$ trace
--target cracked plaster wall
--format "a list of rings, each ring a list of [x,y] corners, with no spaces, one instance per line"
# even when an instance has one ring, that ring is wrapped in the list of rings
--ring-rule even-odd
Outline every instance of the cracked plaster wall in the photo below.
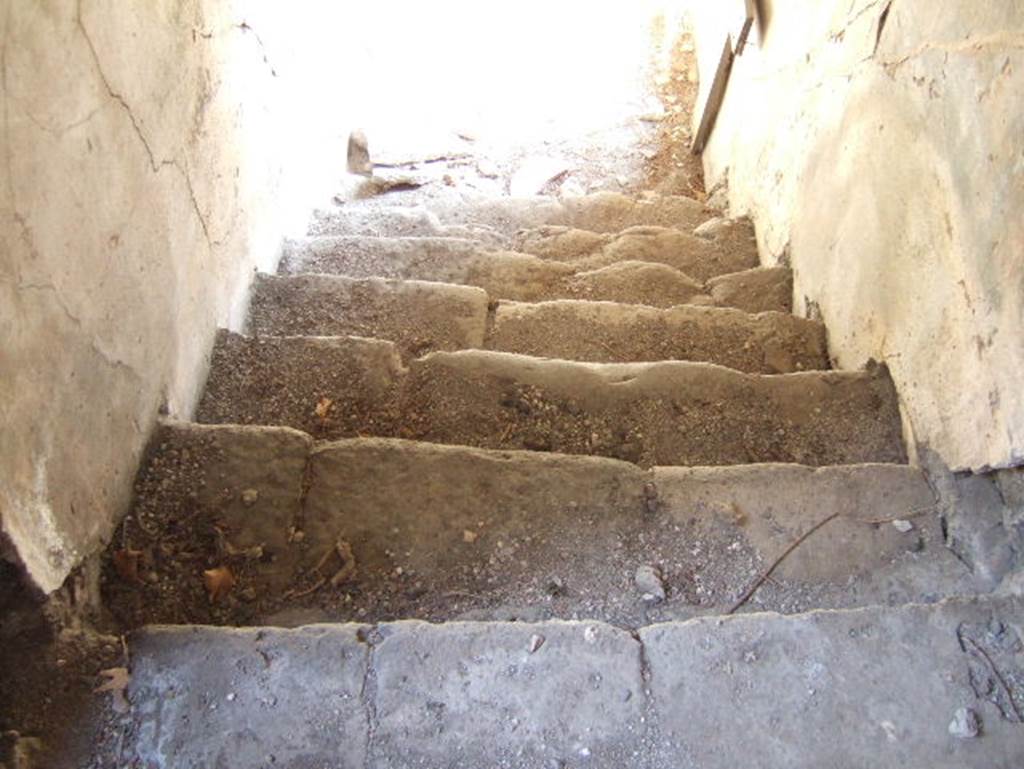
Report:
[[[899,391],[909,438],[956,469],[980,470],[1024,464],[1024,404],[1020,384],[1024,370],[1024,57],[1024,3],[1004,0],[964,0],[938,4],[925,0],[762,0],[762,28],[753,32],[751,45],[735,62],[723,108],[704,156],[708,187],[727,179],[732,214],[750,214],[756,222],[763,261],[771,265],[788,257],[794,269],[796,306],[805,314],[819,310],[829,329],[831,354],[840,368],[860,368],[870,357],[888,362]],[[735,29],[740,7],[700,2],[692,8],[702,75],[714,71],[726,31]]]
[[[46,591],[58,588],[73,567],[103,543],[128,505],[136,464],[161,406],[171,414],[188,417],[198,397],[215,328],[241,325],[253,271],[274,269],[283,233],[340,172],[322,154],[344,132],[342,88],[321,103],[299,105],[298,81],[310,75],[285,42],[291,36],[330,51],[330,25],[300,25],[311,17],[277,3],[234,0],[0,0],[2,147],[0,177],[0,521],[34,580]]]

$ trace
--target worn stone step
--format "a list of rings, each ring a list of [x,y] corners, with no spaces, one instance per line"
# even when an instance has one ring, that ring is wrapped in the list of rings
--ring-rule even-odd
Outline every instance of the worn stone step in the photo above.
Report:
[[[458,203],[430,201],[413,208],[388,205],[385,201],[348,204],[319,212],[310,230],[310,235],[383,235],[388,236],[457,234],[457,228],[484,228],[508,238],[521,229],[552,225],[564,225],[596,232],[617,232],[638,225],[664,226],[690,231],[714,216],[699,202],[687,197],[647,195],[636,198],[610,192],[601,192],[579,197],[498,198],[476,202]]]
[[[254,285],[249,319],[250,333],[259,336],[354,336],[371,337],[395,342],[403,354],[413,356],[435,350],[452,350],[483,347],[488,311],[488,295],[480,288],[419,281],[391,280],[377,278],[359,279],[324,275],[276,276],[260,275]]]
[[[715,465],[781,461],[815,465],[905,461],[896,396],[889,376],[883,369],[858,373],[822,372],[769,376],[750,375],[708,364],[683,362],[599,364],[550,360],[496,352],[434,353],[412,362],[403,403],[401,436],[434,442],[494,448],[520,448],[623,458],[644,465]]]
[[[382,206],[373,206],[357,204],[346,204],[329,210],[317,212],[307,232],[311,236],[325,236],[336,235],[374,237],[420,237],[470,239],[481,244],[500,247],[508,244],[509,239],[507,235],[485,225],[444,224],[436,214],[424,207]]]
[[[373,277],[431,281],[474,286],[484,289],[493,298],[530,302],[555,299],[582,298],[669,307],[685,303],[730,306],[749,312],[790,311],[792,284],[790,270],[782,268],[744,270],[736,274],[717,275],[717,267],[698,267],[699,274],[716,273],[708,286],[668,262],[674,261],[640,250],[616,250],[598,260],[563,261],[483,246],[470,240],[451,238],[401,238],[315,237],[288,243],[281,266],[281,274],[324,273],[359,278]],[[722,268],[745,265],[749,260],[719,263]],[[630,254],[652,256],[650,262],[627,258]],[[688,258],[677,260],[678,264],[693,263]]]
[[[359,431],[388,435],[394,431],[399,399],[406,374],[398,347],[391,342],[354,337],[249,337],[220,330],[215,342],[207,385],[196,412],[196,420],[202,423],[287,425],[316,436],[355,436]]]
[[[770,374],[829,368],[824,325],[781,313],[748,314],[736,310],[682,305],[669,309],[605,302],[555,301],[540,303],[500,302],[485,341],[488,349],[570,360],[601,362],[629,362],[682,360],[710,362],[745,372]]]
[[[324,438],[363,436],[399,437],[488,448],[527,449],[617,457],[645,465],[735,464],[782,461],[816,465],[879,461],[905,462],[895,392],[885,370],[857,373],[823,372],[769,376],[751,375],[708,364],[676,362],[613,364],[581,363],[486,351],[433,353],[410,362],[408,371],[402,369],[397,348],[390,343],[352,338],[248,337],[221,333],[215,350],[209,381],[196,415],[199,422],[280,425],[294,427]]]
[[[572,263],[578,268],[594,268],[625,261],[639,261],[666,264],[702,282],[719,275],[755,268],[759,263],[756,242],[752,240],[746,248],[737,248],[732,244],[726,250],[714,242],[674,228],[644,226],[631,228],[616,234],[605,234],[565,227],[550,226],[518,233],[512,242],[516,250],[552,260]]]
[[[716,277],[709,280],[705,290],[711,295],[713,305],[734,307],[749,313],[757,313],[774,311],[788,313],[792,311],[793,303],[793,278],[791,269],[786,267],[758,268]]]
[[[1014,767],[1024,761],[1019,711],[1024,603],[1020,599],[981,597],[925,606],[882,607],[787,616],[763,614],[654,625],[633,634],[594,622],[326,625],[295,629],[151,628],[132,638],[131,713],[110,738],[125,765],[249,767],[255,766],[440,767],[459,769],[499,766],[527,769],[551,766],[723,769],[751,765],[803,769],[859,765],[890,769],[917,766],[957,769],[964,766]],[[978,731],[955,727],[966,716]]]
[[[329,244],[317,243],[309,256],[292,256],[286,261],[284,271],[290,273],[299,267],[358,277],[376,271],[381,277],[442,282],[480,287],[493,298],[526,301],[567,298],[582,298],[639,303],[665,307],[691,302],[710,304],[714,302],[703,284],[665,264],[628,261],[593,269],[584,269],[516,252],[465,247],[466,241],[384,239],[370,258],[365,258],[366,240],[351,239],[343,243],[332,239]],[[350,243],[357,251],[348,251]]]
[[[126,525],[135,549],[157,554],[145,584],[127,583],[110,566],[104,603],[127,628],[152,623],[263,624],[294,621],[416,618],[425,620],[588,618],[628,627],[728,610],[793,543],[830,516],[837,515],[791,552],[740,611],[789,611],[911,601],[931,601],[972,590],[968,569],[945,547],[932,493],[919,470],[900,465],[858,465],[816,469],[788,464],[713,468],[641,468],[617,460],[528,452],[491,451],[388,439],[353,439],[315,445],[307,435],[288,429],[170,423],[162,428],[138,481],[135,505]],[[349,581],[298,596],[317,582],[316,566],[341,538],[350,546],[358,570]],[[240,582],[231,597],[252,593],[248,599],[210,603],[202,588],[200,573],[227,560]],[[638,570],[653,569],[664,595],[644,597],[650,587],[637,583]],[[342,566],[333,556],[321,570],[329,578]],[[229,556],[257,548],[260,557]]]

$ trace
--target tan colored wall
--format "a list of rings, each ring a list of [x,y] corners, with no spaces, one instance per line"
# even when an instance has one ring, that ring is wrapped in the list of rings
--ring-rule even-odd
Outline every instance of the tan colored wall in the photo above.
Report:
[[[797,307],[816,303],[829,327],[831,352],[840,367],[856,369],[872,357],[889,363],[913,437],[955,468],[983,469],[1024,463],[1024,110],[1024,3],[1001,0],[966,0],[937,4],[929,0],[765,0],[768,22],[764,38],[737,60],[722,113],[704,157],[709,186],[728,177],[733,214],[750,213],[756,221],[764,260],[771,264],[788,252],[794,269]],[[731,20],[718,3],[695,3],[694,14],[703,79],[706,84]],[[879,38],[880,18],[887,7],[889,15]]]
[[[252,271],[273,268],[284,229],[327,177],[337,175],[321,154],[331,139],[320,122],[294,110],[297,83],[306,76],[283,45],[273,46],[298,22],[284,3],[199,0],[0,0],[3,130],[0,181],[0,510],[3,526],[35,580],[46,590],[56,589],[80,559],[99,547],[127,506],[137,459],[162,404],[174,415],[188,416],[201,388],[213,332],[218,325],[237,327],[242,320]],[[325,114],[346,100],[339,79]]]

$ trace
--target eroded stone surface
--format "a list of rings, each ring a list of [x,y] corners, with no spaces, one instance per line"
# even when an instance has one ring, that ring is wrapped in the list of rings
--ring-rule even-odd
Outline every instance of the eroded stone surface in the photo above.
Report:
[[[970,680],[977,660],[969,643],[976,643],[1004,675],[1013,677],[1016,697],[1024,696],[1016,677],[1024,671],[1024,609],[1019,600],[960,600],[929,607],[874,608],[845,612],[819,612],[787,618],[765,614],[653,626],[640,631],[651,672],[651,690],[660,738],[655,764],[712,769],[747,765],[753,749],[764,766],[808,767],[864,765],[894,769],[914,765],[956,768],[967,766],[1014,766],[1024,760],[1024,727],[979,694]],[[979,740],[957,740],[947,729],[957,710],[967,704],[979,709],[986,736]],[[966,628],[971,641],[961,641]]]
[[[489,349],[562,359],[601,362],[624,362],[670,360],[705,361],[752,373],[784,373],[829,367],[823,325],[781,313],[753,315],[728,309],[682,306],[664,309],[604,302],[560,301],[534,304],[499,303],[485,344]]]
[[[222,767],[226,769],[263,766],[300,767],[329,766],[344,769],[361,769],[366,766],[370,719],[363,698],[370,648],[359,639],[363,629],[349,625],[309,627],[295,630],[268,629],[154,628],[137,635],[132,642],[132,684],[127,694],[133,703],[131,738],[124,743],[121,759],[128,765],[137,762],[146,767]]]
[[[375,728],[370,767],[445,766],[454,769],[476,769],[483,764],[523,767],[582,764],[610,768],[641,763],[646,725],[640,646],[628,633],[597,623],[562,623],[497,625],[460,623],[439,626],[408,622],[381,626],[382,641],[374,648]]]
[[[643,464],[689,465],[784,461],[815,465],[905,460],[894,393],[885,373],[808,373],[762,378],[704,364],[676,362],[645,364],[589,364],[539,359],[494,352],[465,351],[456,353],[435,353],[412,362],[403,402],[404,437],[493,448],[520,448],[615,457]]]
[[[393,281],[381,279],[352,279],[335,276],[316,275],[287,277],[261,276],[254,287],[249,323],[251,333],[257,336],[363,336],[395,342],[405,355],[414,356],[435,350],[451,350],[482,347],[488,311],[488,294],[477,288],[419,281]]]
[[[718,275],[746,270],[758,266],[756,243],[751,239],[744,248],[733,244],[726,248],[712,241],[672,228],[649,226],[632,227],[619,233],[603,234],[565,227],[549,226],[519,233],[514,241],[517,249],[549,259],[573,263],[580,268],[596,268],[623,261],[640,261],[665,264],[702,281]]]
[[[397,397],[404,370],[397,348],[390,342],[352,337],[247,337],[222,331],[215,348],[207,387],[197,411],[196,420],[202,423],[262,424],[288,426],[305,431],[316,437],[354,435],[357,430],[371,430],[375,434],[392,432]]]
[[[774,311],[786,313],[791,312],[793,303],[792,271],[784,267],[758,268],[713,278],[706,285],[715,305],[733,307],[752,313]]]

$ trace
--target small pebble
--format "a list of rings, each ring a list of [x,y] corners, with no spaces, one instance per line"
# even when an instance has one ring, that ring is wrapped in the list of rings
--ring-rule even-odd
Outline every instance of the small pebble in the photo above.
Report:
[[[634,579],[637,588],[642,595],[645,602],[652,603],[659,603],[665,600],[666,593],[660,570],[655,566],[645,565],[638,568],[635,574]]]
[[[463,541],[467,543],[472,543],[476,541],[479,535],[475,532],[467,529],[463,533]]]
[[[545,637],[539,634],[535,634],[531,636],[529,648],[529,653],[533,654],[541,648],[545,641]]]
[[[250,488],[245,490],[241,494],[241,499],[244,505],[251,506],[258,502],[259,494],[258,490]]]
[[[980,735],[981,729],[980,720],[978,716],[972,709],[966,708],[959,708],[955,713],[953,719],[948,726],[948,730],[951,735],[958,739],[969,739],[976,738]]]
[[[892,521],[893,526],[901,533],[908,533],[914,529],[913,525],[910,521],[899,519]]]

